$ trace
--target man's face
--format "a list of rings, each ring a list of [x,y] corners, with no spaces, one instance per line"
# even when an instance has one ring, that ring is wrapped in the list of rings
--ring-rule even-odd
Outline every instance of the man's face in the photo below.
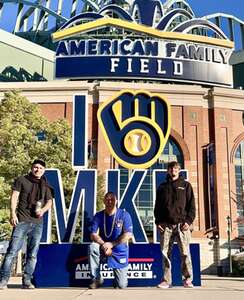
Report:
[[[179,177],[180,167],[176,165],[177,166],[170,167],[168,170],[168,172],[172,179],[177,179]]]
[[[116,207],[117,201],[115,197],[108,195],[110,196],[106,196],[104,199],[104,202],[105,208],[111,210]]]
[[[45,167],[41,166],[43,165],[38,164],[34,164],[33,166],[32,164],[31,171],[32,173],[35,177],[40,179],[44,173],[45,171]]]

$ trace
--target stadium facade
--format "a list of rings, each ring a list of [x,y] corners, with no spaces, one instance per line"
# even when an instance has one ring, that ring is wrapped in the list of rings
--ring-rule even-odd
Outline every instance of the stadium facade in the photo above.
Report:
[[[17,7],[16,23],[12,33],[0,29],[0,50],[1,54],[0,67],[0,97],[6,91],[17,89],[32,102],[40,104],[42,113],[51,120],[65,118],[72,124],[72,103],[74,95],[85,94],[88,100],[88,128],[89,154],[97,161],[97,168],[101,173],[108,169],[121,169],[121,193],[124,190],[131,172],[116,161],[110,151],[96,116],[99,106],[124,90],[138,90],[164,96],[171,105],[171,127],[169,139],[157,162],[148,168],[148,174],[139,191],[135,202],[145,229],[149,237],[153,230],[153,212],[152,169],[166,169],[168,161],[177,160],[188,173],[188,178],[192,185],[196,196],[197,214],[193,227],[193,241],[201,244],[201,270],[206,273],[215,273],[219,265],[228,273],[228,257],[230,249],[234,253],[240,250],[243,245],[244,226],[235,222],[238,216],[244,216],[244,61],[244,22],[232,16],[219,14],[197,18],[186,1],[145,1],[152,5],[147,7],[144,1],[73,1],[69,18],[63,16],[64,1],[55,1],[55,9],[51,1],[19,1],[0,1],[0,8],[3,16],[8,4]],[[149,67],[155,56],[159,62],[159,50],[164,46],[167,51],[175,51],[174,56],[176,69],[169,74],[168,67],[158,63],[156,73]],[[101,65],[105,66],[107,57],[114,59],[114,72],[107,74]],[[181,76],[181,68],[190,63],[189,74]],[[126,47],[114,42],[110,48],[109,41],[122,41],[130,39]],[[141,64],[139,70],[133,70],[133,63],[139,56]],[[145,9],[153,9],[154,15],[146,18]],[[120,69],[119,63],[127,58],[127,66]],[[72,76],[67,71],[65,60],[69,60]],[[100,49],[92,42],[88,45],[84,41],[99,41]],[[73,72],[77,62],[82,64],[78,72]],[[156,48],[145,49],[145,41]],[[98,56],[97,68],[92,63]],[[181,33],[185,44],[181,44],[177,38],[181,39]],[[186,53],[186,49],[196,51],[192,54]],[[200,72],[203,65],[210,69]],[[129,62],[125,50],[130,51]],[[239,26],[239,35],[234,31]],[[171,33],[164,36],[160,32]],[[130,40],[135,44],[130,48]],[[115,53],[116,46],[121,48]],[[219,74],[215,74],[217,67]]]

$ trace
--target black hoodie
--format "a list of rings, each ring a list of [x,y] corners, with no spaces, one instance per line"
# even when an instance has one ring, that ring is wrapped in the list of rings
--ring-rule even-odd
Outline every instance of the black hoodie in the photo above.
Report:
[[[168,174],[166,182],[161,184],[157,190],[156,201],[154,210],[155,222],[156,224],[163,223],[169,224],[188,223],[189,225],[193,223],[195,216],[195,201],[192,187],[190,183],[184,180],[180,175],[178,179],[173,181]]]

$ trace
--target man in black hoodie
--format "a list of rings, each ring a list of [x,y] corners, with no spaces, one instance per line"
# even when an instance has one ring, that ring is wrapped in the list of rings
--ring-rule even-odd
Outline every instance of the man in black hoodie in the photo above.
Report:
[[[154,210],[155,222],[160,233],[161,238],[160,242],[163,259],[163,268],[164,272],[162,280],[158,287],[161,288],[169,288],[172,280],[171,275],[171,265],[170,258],[174,241],[176,241],[179,247],[181,258],[182,273],[184,278],[184,287],[193,288],[192,279],[192,267],[189,249],[190,238],[191,238],[190,226],[193,222],[195,217],[195,201],[192,187],[190,183],[184,180],[184,178],[180,176],[180,164],[175,161],[168,163],[168,173],[166,182],[162,183],[157,190],[156,201]]]
[[[22,247],[24,240],[27,240],[26,260],[22,280],[22,287],[26,289],[33,289],[35,288],[31,281],[35,268],[39,246],[41,239],[43,227],[43,215],[52,207],[53,189],[48,183],[44,175],[45,169],[45,162],[41,160],[37,159],[32,162],[31,171],[28,175],[18,177],[14,182],[12,189],[10,213],[10,221],[13,228],[12,236],[2,265],[0,269],[0,289],[6,289],[9,278],[11,273],[11,269],[15,258],[18,252]]]

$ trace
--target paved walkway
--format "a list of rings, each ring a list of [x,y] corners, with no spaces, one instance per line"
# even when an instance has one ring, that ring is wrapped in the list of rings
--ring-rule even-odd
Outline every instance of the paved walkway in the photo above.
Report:
[[[8,290],[0,290],[0,299],[3,300],[110,300],[149,300],[147,299],[156,300],[226,300],[244,300],[244,278],[217,277],[213,276],[202,276],[202,287],[197,287],[193,289],[186,289],[182,287],[172,288],[165,290],[151,287],[149,288],[130,288],[123,290],[116,290],[108,288],[104,289],[92,290],[81,288],[42,289],[28,290],[22,290],[20,284],[21,278],[11,278]]]

